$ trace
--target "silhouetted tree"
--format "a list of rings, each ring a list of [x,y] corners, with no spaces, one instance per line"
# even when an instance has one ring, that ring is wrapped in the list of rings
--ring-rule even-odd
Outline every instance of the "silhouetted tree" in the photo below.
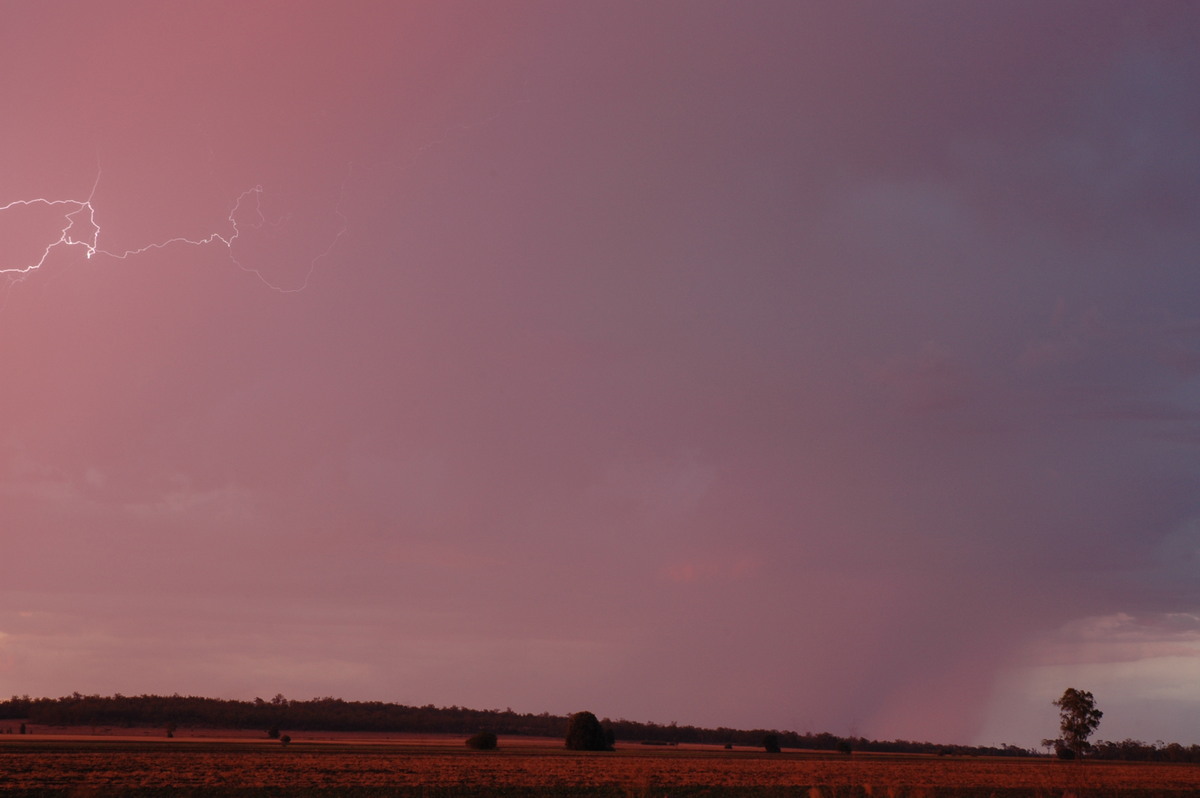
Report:
[[[780,753],[781,751],[780,743],[778,734],[774,732],[768,732],[763,737],[762,744],[766,752],[771,753]]]
[[[582,711],[571,715],[568,722],[565,744],[568,749],[572,750],[595,751],[606,751],[613,750],[613,746],[600,722],[592,712]]]
[[[1061,747],[1056,745],[1056,751],[1061,758],[1074,758],[1081,755],[1091,747],[1087,739],[1097,728],[1103,713],[1096,708],[1094,696],[1089,692],[1068,688],[1060,698],[1052,702],[1060,710]],[[1069,750],[1072,756],[1068,757],[1063,755],[1063,749]]]

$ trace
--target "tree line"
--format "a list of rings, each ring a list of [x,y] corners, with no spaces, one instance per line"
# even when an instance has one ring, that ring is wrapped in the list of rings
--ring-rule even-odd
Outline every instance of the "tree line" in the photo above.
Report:
[[[338,731],[473,734],[484,730],[498,735],[565,737],[570,718],[548,713],[518,713],[511,709],[478,710],[461,707],[411,706],[397,703],[348,701],[333,697],[293,700],[279,694],[268,700],[257,698],[251,701],[175,695],[104,696],[75,693],[59,698],[14,697],[0,703],[0,718],[21,720],[36,725],[110,727],[159,726],[308,731]],[[774,734],[783,747],[833,751],[858,750],[905,752],[934,752],[1010,754],[1014,751],[899,741],[886,742],[770,729],[715,728],[603,718],[602,724],[618,741],[666,744],[693,743],[759,746],[767,734]]]
[[[0,703],[0,718],[17,719],[36,725],[108,727],[158,726],[308,731],[338,731],[470,734],[483,731],[501,735],[565,737],[570,718],[548,713],[519,713],[509,709],[478,710],[461,707],[412,706],[394,703],[348,701],[333,697],[293,700],[279,694],[268,700],[257,698],[251,701],[175,695],[104,696],[75,693],[59,698],[14,697]],[[861,750],[917,753],[936,752],[991,754],[1012,754],[1009,750],[898,741],[887,742],[771,729],[712,728],[604,718],[601,723],[619,741],[665,744],[694,743],[721,745],[759,746],[767,734],[775,734],[782,747],[832,751]]]
[[[0,702],[0,719],[20,720],[31,725],[110,727],[159,726],[163,728],[192,727],[298,731],[351,731],[364,732],[515,735],[565,738],[570,718],[548,713],[519,713],[510,708],[481,710],[458,707],[415,706],[375,701],[351,701],[330,697],[296,700],[278,694],[270,699],[256,698],[252,701],[176,695],[103,696],[76,693],[58,698],[34,698],[19,695]],[[881,741],[819,733],[758,729],[715,728],[603,718],[600,723],[613,739],[627,743],[670,744],[692,743],[759,747],[769,734],[783,747],[845,754],[852,751],[987,756],[1037,756],[1037,752],[1011,745],[993,746],[948,745],[904,740]],[[1100,742],[1091,746],[1090,758],[1200,762],[1200,746],[1154,745],[1128,740],[1121,743]]]

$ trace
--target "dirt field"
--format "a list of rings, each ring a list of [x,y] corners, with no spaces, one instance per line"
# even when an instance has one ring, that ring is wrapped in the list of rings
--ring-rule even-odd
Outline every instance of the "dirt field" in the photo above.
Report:
[[[616,752],[588,754],[564,751],[558,742],[502,738],[499,752],[476,752],[445,738],[406,741],[330,742],[295,739],[288,747],[273,741],[189,738],[167,739],[0,735],[0,794],[22,798],[37,796],[528,796],[800,796],[804,798],[947,798],[951,796],[1011,798],[1144,798],[1200,794],[1200,765],[1069,763],[1047,760],[873,756],[833,756],[791,752],[775,755],[746,750],[620,746]]]

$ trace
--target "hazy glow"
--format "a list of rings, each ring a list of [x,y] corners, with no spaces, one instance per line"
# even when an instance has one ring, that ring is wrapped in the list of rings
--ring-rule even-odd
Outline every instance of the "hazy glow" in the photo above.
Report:
[[[924,739],[1034,744],[1056,730],[1052,699],[1069,685],[1093,691],[1106,715],[1098,735],[1197,742],[1200,389],[1199,153],[1200,17],[1189,5],[1106,3],[632,3],[174,4],[7,3],[1,17],[0,97],[0,563],[0,694],[135,693],[322,696],[443,704]]]

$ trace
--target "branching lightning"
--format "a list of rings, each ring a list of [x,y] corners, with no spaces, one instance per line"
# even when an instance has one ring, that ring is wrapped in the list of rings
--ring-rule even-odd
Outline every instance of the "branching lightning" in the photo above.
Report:
[[[177,236],[127,249],[108,249],[101,247],[102,231],[95,199],[101,176],[99,169],[89,195],[84,199],[41,197],[14,200],[0,205],[0,218],[6,212],[22,208],[59,209],[61,222],[44,246],[34,245],[34,258],[22,263],[4,263],[3,258],[11,257],[0,248],[0,277],[8,281],[9,286],[21,282],[46,266],[56,252],[78,248],[88,261],[103,258],[125,260],[152,251],[178,246],[203,247],[222,247],[233,264],[243,271],[254,275],[268,288],[281,293],[298,293],[307,288],[320,262],[331,254],[347,231],[348,221],[342,210],[353,165],[348,165],[340,196],[332,212],[337,221],[336,228],[325,247],[311,258],[302,280],[295,284],[285,285],[272,281],[262,269],[244,262],[238,258],[238,242],[246,231],[279,226],[288,220],[286,216],[275,221],[269,221],[263,207],[264,189],[261,184],[245,190],[235,198],[225,219],[226,227],[198,238]],[[447,127],[441,135],[417,148],[408,161],[443,146],[456,139],[492,124],[504,114],[503,109],[476,121]],[[374,165],[373,171],[395,172],[408,164],[389,160]],[[529,103],[528,99],[517,99],[513,105]]]
[[[102,229],[98,221],[94,198],[100,179],[99,173],[87,199],[55,199],[43,197],[15,200],[0,206],[0,213],[18,208],[41,207],[62,209],[62,225],[56,238],[48,242],[34,261],[16,265],[0,265],[0,275],[16,283],[44,267],[57,249],[80,248],[88,260],[105,257],[123,260],[151,251],[176,246],[220,246],[227,250],[230,261],[240,269],[255,276],[270,289],[283,293],[297,293],[307,288],[318,263],[330,254],[347,230],[347,219],[341,209],[342,199],[333,212],[340,222],[328,245],[312,258],[302,281],[297,285],[286,286],[273,283],[259,268],[241,263],[236,255],[236,243],[246,229],[259,229],[269,224],[262,207],[263,186],[258,185],[244,191],[236,198],[226,218],[229,226],[227,230],[213,232],[201,238],[178,236],[128,249],[115,251],[101,248]]]

